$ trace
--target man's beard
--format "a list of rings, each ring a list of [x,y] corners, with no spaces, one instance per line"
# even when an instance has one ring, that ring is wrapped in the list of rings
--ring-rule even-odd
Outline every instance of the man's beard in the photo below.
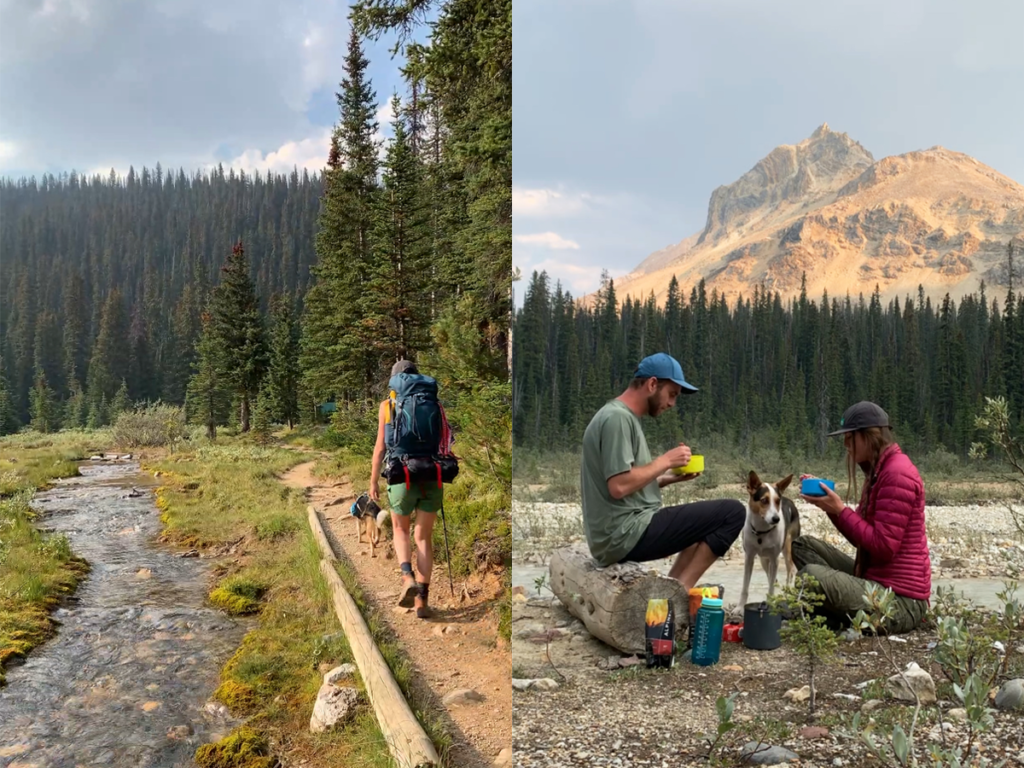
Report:
[[[659,394],[655,394],[648,397],[647,404],[648,415],[655,419],[660,413],[660,411]]]

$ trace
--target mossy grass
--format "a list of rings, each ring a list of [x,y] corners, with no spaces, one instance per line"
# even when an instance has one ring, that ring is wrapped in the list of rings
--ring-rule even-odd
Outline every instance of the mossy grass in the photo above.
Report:
[[[365,705],[354,720],[337,730],[317,735],[309,732],[309,720],[325,669],[354,660],[333,609],[328,588],[319,569],[320,555],[306,519],[306,504],[302,493],[281,484],[278,477],[288,468],[316,457],[277,447],[259,447],[242,437],[221,436],[213,443],[205,441],[145,466],[161,475],[158,502],[165,525],[164,537],[172,542],[223,554],[210,595],[212,603],[254,614],[253,627],[221,671],[221,682],[214,695],[235,714],[247,718],[246,724],[217,745],[205,745],[195,757],[202,766],[261,766],[270,755],[287,753],[289,762],[362,767],[390,765],[389,754],[371,708]],[[428,721],[429,731],[441,750],[447,742],[447,736]],[[397,675],[408,679],[408,665],[392,653]]]
[[[78,462],[109,445],[111,440],[109,431],[70,431],[53,434],[26,432],[0,438],[0,686],[5,682],[4,668],[13,660],[23,657],[51,636],[56,628],[49,614],[73,591],[89,571],[88,563],[73,553],[64,534],[45,534],[36,527],[37,515],[30,505],[32,494],[47,487],[56,479],[78,475]]]

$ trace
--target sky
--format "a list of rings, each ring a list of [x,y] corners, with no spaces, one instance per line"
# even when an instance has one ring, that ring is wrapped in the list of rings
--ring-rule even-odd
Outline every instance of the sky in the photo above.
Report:
[[[346,0],[0,0],[0,177],[38,176],[46,172],[127,173],[128,167],[184,168],[188,173],[217,165],[250,171],[290,172],[294,167],[320,170],[326,163],[331,128],[339,116],[336,101],[349,35]],[[363,44],[380,107],[381,136],[390,135],[390,98],[396,88],[403,93],[398,59],[391,59],[391,40]]]
[[[576,297],[597,288],[604,269],[613,277],[627,273],[649,255],[704,228],[711,191],[740,177],[779,144],[798,144],[823,123],[861,143],[876,159],[939,145],[970,155],[1016,181],[1024,184],[1024,98],[1024,60],[1019,51],[1024,34],[1024,4],[1018,0],[899,0],[834,0],[515,0],[513,7],[514,68],[513,261],[525,277],[543,269]],[[516,284],[517,304],[524,294],[525,282]]]

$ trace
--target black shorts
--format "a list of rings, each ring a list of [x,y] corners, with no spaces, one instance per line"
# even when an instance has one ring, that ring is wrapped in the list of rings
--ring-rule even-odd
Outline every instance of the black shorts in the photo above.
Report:
[[[663,508],[656,512],[640,540],[633,549],[622,561],[640,562],[663,559],[675,555],[695,544],[705,542],[717,557],[722,557],[738,537],[746,520],[746,508],[740,501],[731,499],[718,499],[698,502]]]

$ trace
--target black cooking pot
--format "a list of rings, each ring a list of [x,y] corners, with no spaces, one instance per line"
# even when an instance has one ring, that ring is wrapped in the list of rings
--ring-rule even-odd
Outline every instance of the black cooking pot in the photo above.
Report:
[[[743,644],[748,648],[758,650],[770,650],[778,648],[781,644],[780,633],[782,619],[780,615],[771,613],[766,602],[750,603],[744,606],[744,621],[741,631]]]

